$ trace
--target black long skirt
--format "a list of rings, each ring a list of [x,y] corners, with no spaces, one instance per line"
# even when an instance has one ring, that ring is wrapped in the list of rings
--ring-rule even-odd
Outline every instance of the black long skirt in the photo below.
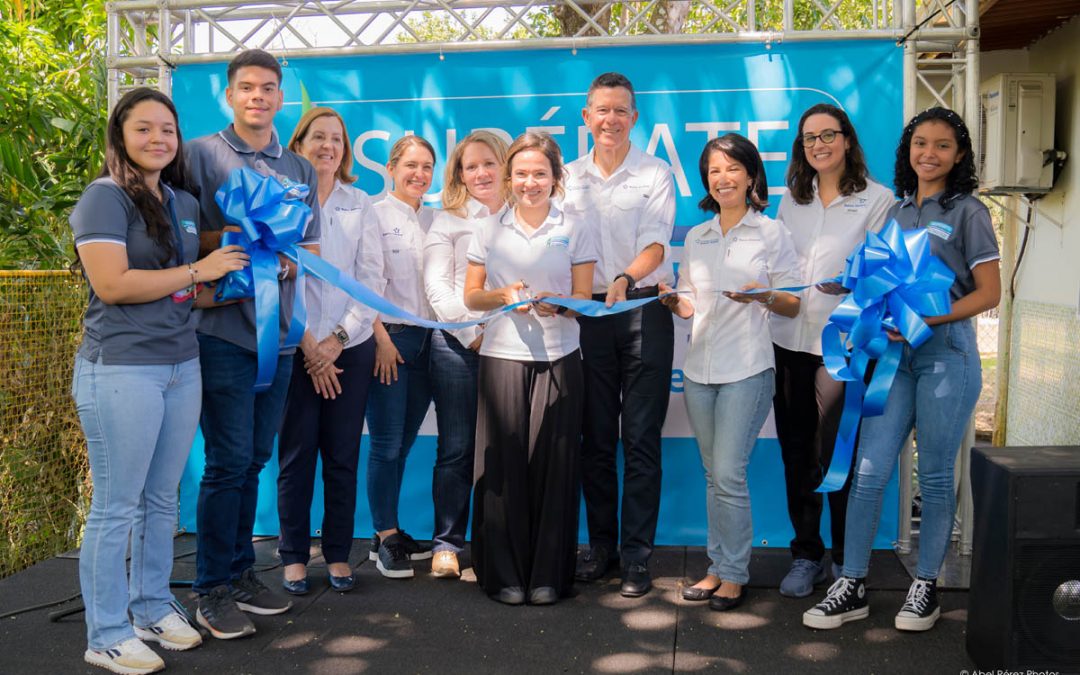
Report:
[[[479,586],[488,594],[497,594],[502,588],[519,587],[527,591],[542,587],[552,587],[563,596],[572,589],[577,543],[583,377],[579,350],[553,362],[524,362],[481,356],[478,379],[479,397],[476,442],[472,559]]]

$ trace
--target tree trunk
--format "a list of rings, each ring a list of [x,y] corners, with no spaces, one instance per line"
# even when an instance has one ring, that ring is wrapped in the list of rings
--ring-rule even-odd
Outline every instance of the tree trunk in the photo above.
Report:
[[[605,33],[598,33],[575,8],[565,3],[559,3],[553,7],[553,13],[561,27],[561,35],[565,37],[606,36],[610,27],[611,15],[610,5],[597,15],[596,10],[606,3],[593,0],[577,0],[577,5],[585,12],[592,16],[596,24],[605,29]],[[583,28],[587,29],[579,34]]]

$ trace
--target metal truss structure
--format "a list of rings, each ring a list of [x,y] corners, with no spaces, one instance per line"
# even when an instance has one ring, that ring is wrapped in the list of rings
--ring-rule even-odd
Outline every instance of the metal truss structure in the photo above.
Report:
[[[110,109],[128,87],[153,86],[170,93],[172,69],[182,64],[228,61],[238,51],[256,46],[284,58],[420,52],[491,51],[528,48],[583,49],[591,46],[706,43],[763,43],[767,46],[788,41],[891,39],[904,46],[904,119],[909,119],[920,108],[936,105],[949,107],[964,115],[976,144],[980,138],[978,0],[645,0],[634,2],[589,0],[219,0],[113,0],[108,3],[108,93]],[[962,483],[959,505],[960,553],[971,553],[971,487]],[[911,500],[911,443],[901,459],[901,514],[907,514]],[[901,518],[897,549],[910,551],[911,519]],[[961,452],[959,476],[967,476],[966,458],[975,436],[971,427]]]

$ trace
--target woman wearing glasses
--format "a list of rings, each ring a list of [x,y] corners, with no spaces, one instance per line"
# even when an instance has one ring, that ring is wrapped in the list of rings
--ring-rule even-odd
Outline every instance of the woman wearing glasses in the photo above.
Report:
[[[846,291],[836,283],[827,283],[802,292],[801,312],[793,318],[772,314],[769,321],[776,362],[775,420],[784,463],[788,511],[795,535],[791,542],[793,564],[780,586],[782,596],[804,597],[812,593],[814,584],[825,580],[824,545],[820,532],[823,496],[815,491],[832,454],[843,406],[844,384],[832,379],[822,363],[821,330]],[[794,142],[787,177],[788,192],[781,201],[777,218],[789,229],[807,280],[818,280],[840,274],[847,256],[869,231],[879,230],[894,199],[889,189],[871,180],[856,133],[845,111],[829,104],[817,104],[803,113]],[[845,518],[849,480],[842,489],[829,494],[833,576],[842,564]]]

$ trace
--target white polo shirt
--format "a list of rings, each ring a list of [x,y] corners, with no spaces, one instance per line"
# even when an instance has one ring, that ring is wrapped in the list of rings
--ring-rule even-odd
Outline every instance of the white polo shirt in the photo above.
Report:
[[[464,303],[464,285],[468,262],[466,255],[474,233],[484,218],[492,215],[487,207],[471,197],[465,204],[466,217],[460,217],[444,210],[437,211],[424,243],[424,281],[427,297],[437,319],[446,322],[457,322],[475,319],[484,313],[467,310]],[[465,328],[449,331],[463,346],[469,347],[483,331],[483,326],[476,325]]]
[[[881,230],[887,211],[896,201],[892,191],[875,182],[869,180],[865,189],[848,196],[839,196],[825,206],[819,196],[815,177],[813,200],[807,205],[797,204],[788,192],[782,197],[777,216],[789,232],[802,264],[804,284],[839,275],[843,270],[846,258],[864,238],[866,232]],[[788,318],[773,313],[770,318],[773,343],[789,350],[821,355],[821,332],[831,313],[842,300],[844,296],[829,295],[810,287],[802,292],[800,311],[796,317]]]
[[[321,231],[319,240],[321,255],[325,260],[378,293],[383,293],[386,284],[383,274],[383,254],[379,222],[368,196],[360,190],[336,180],[334,188],[321,210]],[[348,348],[357,345],[371,337],[377,313],[367,306],[352,299],[348,294],[334,286],[310,277],[305,277],[305,297],[307,308],[307,328],[317,340],[322,340],[340,324],[349,336]]]
[[[686,235],[678,289],[693,292],[688,296],[694,306],[690,342],[684,364],[684,376],[700,384],[722,384],[740,381],[774,366],[774,355],[769,331],[768,310],[762,303],[739,303],[723,295],[718,291],[736,291],[753,282],[772,287],[800,285],[801,281],[800,265],[789,235],[783,225],[752,209],[726,235],[722,234],[718,216],[694,227]]]
[[[424,288],[423,277],[423,253],[424,239],[433,219],[433,209],[423,205],[417,210],[397,198],[392,193],[388,193],[373,206],[380,224],[382,249],[384,259],[385,299],[410,312],[425,319],[433,318]],[[407,324],[411,322],[393,317],[385,317],[386,322]]]
[[[675,210],[675,193],[671,169],[667,163],[646,153],[632,145],[622,163],[608,178],[604,178],[595,164],[592,153],[566,164],[565,193],[562,203],[566,211],[576,211],[595,224],[600,256],[595,268],[592,293],[605,293],[611,282],[648,246],[657,243],[664,247],[664,261],[651,273],[635,281],[638,287],[651,286],[662,282],[670,284],[673,278],[670,262],[670,241],[673,233]]]
[[[469,261],[486,266],[487,288],[501,288],[523,279],[533,295],[545,291],[568,296],[572,291],[572,266],[597,261],[597,250],[591,229],[581,217],[562,211],[552,203],[548,218],[530,235],[517,220],[512,208],[483,220],[471,241],[467,255]],[[485,356],[520,361],[553,362],[579,349],[579,327],[577,321],[564,315],[542,317],[531,311],[527,314],[509,312],[487,324],[480,354]]]

